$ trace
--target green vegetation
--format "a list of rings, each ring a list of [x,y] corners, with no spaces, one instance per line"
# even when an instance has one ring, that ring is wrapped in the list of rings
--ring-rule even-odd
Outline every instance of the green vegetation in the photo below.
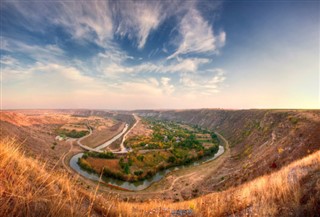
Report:
[[[291,123],[295,125],[296,124],[298,123],[299,119],[297,117],[291,116],[290,115],[289,119]]]
[[[119,161],[119,164],[122,169],[123,170],[125,174],[129,174],[130,172],[130,167],[132,164],[132,160],[131,162],[129,158],[128,162],[124,162],[124,159],[121,157]]]
[[[139,171],[134,171],[134,175],[139,176],[140,176],[144,173],[143,172],[142,170],[137,170]]]
[[[144,158],[144,156],[143,155],[139,155],[138,157],[137,155],[137,159],[142,162],[143,162]]]
[[[83,158],[79,158],[77,163],[78,163],[79,166],[84,169],[90,172],[96,172],[87,161]]]
[[[91,157],[98,158],[109,159],[113,159],[117,157],[113,154],[115,153],[109,152],[100,152],[102,153],[96,152],[87,152],[83,154],[82,158],[87,159],[85,158]]]
[[[176,158],[174,156],[170,156],[168,159],[168,163],[175,163],[176,162]]]
[[[113,166],[106,166],[107,164],[101,169],[105,176],[127,181],[133,181],[142,180],[151,177],[161,170],[176,166],[189,164],[206,156],[213,156],[219,149],[219,144],[220,142],[218,136],[213,132],[203,129],[198,126],[192,127],[167,121],[162,121],[151,119],[144,119],[143,121],[153,132],[150,136],[138,135],[130,138],[126,140],[125,145],[133,150],[132,152],[126,154],[126,156],[118,158],[119,165],[109,164]],[[88,152],[81,157],[85,159],[90,156],[91,157],[109,159],[117,158],[117,156],[110,152],[100,153]],[[84,167],[88,168],[88,165],[84,164]]]
[[[57,142],[53,142],[52,146],[51,147],[52,150],[54,150],[56,145],[57,145]]]
[[[64,138],[66,137],[75,138],[80,138],[88,134],[90,132],[85,130],[84,131],[80,131],[72,130],[71,131],[64,129],[58,129],[57,132],[58,135]]]

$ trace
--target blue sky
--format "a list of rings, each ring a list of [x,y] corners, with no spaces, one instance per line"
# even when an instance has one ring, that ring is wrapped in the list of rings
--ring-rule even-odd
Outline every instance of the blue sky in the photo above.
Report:
[[[229,108],[319,108],[319,1],[174,1],[63,1],[1,1],[1,40],[2,108],[97,108],[102,109]]]

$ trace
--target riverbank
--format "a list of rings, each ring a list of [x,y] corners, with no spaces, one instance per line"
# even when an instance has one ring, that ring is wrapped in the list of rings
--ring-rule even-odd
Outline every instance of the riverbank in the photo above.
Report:
[[[194,176],[196,177],[203,176],[203,174],[208,174],[208,171],[213,172],[212,168],[218,169],[214,166],[216,161],[219,162],[224,160],[219,160],[220,156],[224,156],[229,150],[227,141],[221,135],[217,133],[217,135],[222,144],[219,148],[218,153],[211,157],[201,159],[201,161],[194,162],[190,165],[178,167],[174,167],[159,171],[153,176],[146,180],[135,182],[127,182],[107,177],[100,177],[99,175],[82,170],[77,163],[80,155],[68,158],[72,170],[81,175],[81,179],[89,186],[95,187],[96,183],[100,183],[99,191],[118,194],[122,197],[126,195],[133,199],[137,194],[139,198],[150,198],[160,195],[165,198],[165,194],[172,194],[172,191],[181,184],[180,182],[188,178],[191,178],[190,184],[197,186],[197,179],[194,180]]]
[[[173,172],[187,168],[197,166],[208,163],[216,159],[222,155],[225,151],[224,146],[219,146],[218,152],[213,155],[214,156],[205,157],[199,160],[189,164],[185,165],[174,166],[157,172],[148,178],[144,179],[140,181],[131,182],[122,180],[116,178],[101,176],[95,172],[87,168],[87,169],[80,166],[78,162],[83,155],[83,153],[79,153],[73,156],[70,160],[70,164],[71,168],[82,176],[93,181],[101,182],[110,186],[108,187],[114,187],[131,191],[140,191],[146,189],[166,176],[168,173]]]

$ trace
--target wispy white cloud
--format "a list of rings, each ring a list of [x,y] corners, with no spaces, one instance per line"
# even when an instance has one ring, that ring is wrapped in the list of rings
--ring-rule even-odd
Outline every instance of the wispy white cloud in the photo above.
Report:
[[[48,23],[63,27],[74,39],[85,40],[96,43],[100,46],[107,48],[112,41],[114,35],[127,36],[132,39],[136,39],[138,48],[143,49],[151,32],[157,29],[166,19],[174,17],[181,18],[179,30],[182,37],[182,41],[176,52],[169,57],[169,59],[178,55],[193,52],[200,52],[215,51],[217,47],[222,46],[225,40],[225,33],[223,32],[217,35],[213,35],[213,30],[211,26],[201,15],[197,9],[197,1],[137,1],[131,0],[125,1],[92,0],[75,2],[65,1],[58,1],[48,2],[44,1],[30,2],[8,1],[3,5],[12,7],[25,18],[20,20],[21,24],[33,31],[45,31],[48,27]]]
[[[165,11],[163,9],[163,4],[159,1],[137,1],[129,0],[124,2],[118,2],[115,6],[121,18],[118,22],[117,28],[115,32],[122,36],[126,35],[132,38],[135,37],[137,40],[138,48],[143,48],[149,35],[151,31],[157,29],[160,23],[165,19],[166,15]]]
[[[92,0],[90,1],[71,2],[65,1],[67,2],[62,1],[60,2],[61,6],[61,10],[59,16],[55,17],[54,23],[65,26],[74,37],[82,39],[95,40],[97,44],[105,47],[108,42],[113,36],[113,30],[112,15],[109,6],[108,1]]]
[[[31,31],[40,32],[46,31],[48,23],[64,27],[65,30],[75,39],[93,41],[104,48],[113,36],[113,31],[112,14],[109,8],[109,1],[91,0],[89,1],[76,1],[72,2],[68,1],[38,1],[34,2],[12,1],[7,1],[4,3],[4,7],[12,7],[25,18],[19,21],[25,28],[29,28]]]
[[[8,51],[12,53],[21,53],[27,56],[32,58],[37,61],[44,61],[53,62],[58,58],[63,56],[65,52],[61,48],[56,45],[52,44],[48,44],[43,46],[37,45],[33,45],[29,44],[16,40],[5,37],[0,37],[0,39],[3,43],[1,49],[5,51]]]
[[[178,59],[169,63],[167,61],[157,62],[158,63],[145,62],[141,64],[133,66],[125,66],[121,63],[118,63],[114,62],[110,63],[104,68],[104,72],[106,76],[111,75],[120,75],[126,73],[130,74],[149,73],[158,73],[162,74],[167,73],[186,73],[190,72],[195,73],[199,68],[202,65],[210,62],[210,60],[209,59],[201,58],[188,58],[184,59]]]
[[[36,66],[30,69],[33,73],[37,72],[44,73],[57,73],[59,74],[66,79],[77,82],[82,84],[97,85],[92,77],[85,75],[75,68],[70,66],[66,66],[57,64],[47,64],[45,65],[41,64],[37,64]]]
[[[8,66],[10,66],[18,64],[19,61],[16,59],[8,55],[3,55],[2,57],[1,55],[0,62],[2,64]]]
[[[172,80],[168,77],[162,77],[161,80],[162,87],[165,93],[170,95],[171,94],[173,93],[175,89],[173,85],[171,83],[170,85],[170,80]]]
[[[39,80],[43,79],[43,82],[50,83],[51,81],[44,78],[49,75],[54,75],[56,79],[61,80],[61,78],[67,79],[67,80],[76,82],[77,84],[94,86],[99,85],[95,80],[95,79],[91,77],[84,74],[77,69],[71,66],[67,66],[59,64],[53,63],[44,63],[38,62],[29,66],[21,64],[16,64],[4,67],[3,72],[4,82],[30,80]]]
[[[218,48],[222,47],[225,43],[226,37],[226,32],[221,32],[215,36],[212,26],[203,18],[198,10],[194,8],[190,8],[187,14],[185,14],[180,23],[179,30],[181,37],[181,41],[176,51],[167,58],[170,59],[182,54],[196,53],[217,52]]]
[[[210,62],[210,60],[209,59],[201,58],[187,58],[185,59],[178,59],[177,62],[175,62],[166,66],[163,66],[161,71],[170,72],[197,72],[198,69],[200,65]]]
[[[111,62],[120,63],[125,61],[129,59],[134,59],[134,57],[128,55],[125,51],[121,50],[116,46],[110,46],[109,48],[105,50],[105,52],[98,53],[94,59],[101,61],[107,62]]]
[[[214,93],[218,93],[220,90],[221,86],[225,80],[226,78],[224,70],[220,69],[209,69],[197,74],[192,74],[188,73],[181,74],[180,81],[180,83],[184,86],[181,88],[188,90],[188,92],[196,92],[200,94],[210,95]]]
[[[112,63],[110,64],[104,68],[104,74],[107,76],[115,76],[119,75],[118,76],[124,73],[132,73],[134,72],[134,68],[132,67],[127,67],[120,64]]]

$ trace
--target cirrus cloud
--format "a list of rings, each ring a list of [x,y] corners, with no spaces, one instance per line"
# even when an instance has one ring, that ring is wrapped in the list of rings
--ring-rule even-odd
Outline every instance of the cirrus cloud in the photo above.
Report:
[[[193,8],[191,8],[183,17],[180,23],[179,31],[182,38],[180,44],[175,52],[167,58],[170,59],[182,54],[197,53],[218,52],[218,48],[224,46],[226,38],[226,33],[222,31],[217,35],[215,35],[212,26],[208,22],[204,20],[199,11]]]

